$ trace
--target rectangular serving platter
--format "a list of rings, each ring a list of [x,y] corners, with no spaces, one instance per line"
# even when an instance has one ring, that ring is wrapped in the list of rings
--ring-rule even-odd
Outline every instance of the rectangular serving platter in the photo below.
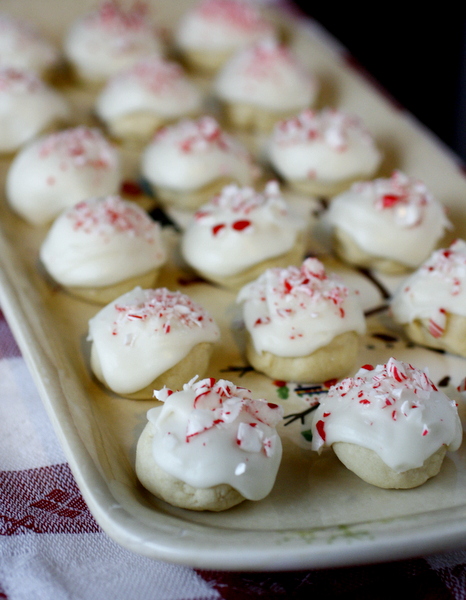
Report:
[[[2,191],[0,206],[0,304],[18,342],[84,498],[102,529],[126,548],[150,557],[206,569],[271,570],[317,568],[396,559],[462,547],[466,536],[466,482],[465,443],[458,453],[449,455],[440,474],[420,488],[407,491],[386,491],[367,485],[343,467],[330,451],[319,456],[312,452],[301,435],[300,421],[280,428],[285,455],[271,496],[260,502],[247,502],[223,513],[198,513],[177,509],[155,499],[138,484],[134,470],[135,446],[153,402],[122,399],[104,390],[90,375],[87,323],[99,307],[77,300],[49,284],[39,268],[36,256],[47,229],[30,227],[11,212]],[[384,152],[383,176],[398,168],[425,181],[434,195],[446,205],[454,228],[449,239],[466,236],[466,182],[458,160],[408,114],[399,108],[346,60],[345,52],[313,22],[280,13],[290,32],[293,48],[318,76],[322,86],[319,104],[335,106],[360,115]],[[212,312],[223,334],[208,375],[226,378],[251,389],[255,395],[283,403],[286,415],[303,409],[326,388],[279,384],[246,369],[242,353],[242,339],[234,294],[190,279],[177,254],[178,234],[169,228],[164,230],[172,255],[157,285],[184,291]],[[356,364],[385,362],[391,355],[429,369],[434,382],[442,382],[447,392],[457,396],[464,424],[465,401],[455,388],[466,375],[465,359],[410,346],[393,326],[383,310],[368,318],[368,332],[362,344]],[[3,10],[35,20],[45,32],[59,40],[68,23],[91,6],[92,2],[76,3],[51,0],[30,4],[23,0],[4,0]],[[325,254],[325,237],[314,222],[310,248],[324,253],[322,257],[360,291],[366,309],[373,309],[384,303],[378,287],[365,277],[342,267]],[[76,123],[91,122],[92,95],[72,88],[65,90],[75,108]],[[155,14],[169,31],[190,2],[154,2]],[[122,147],[126,179],[138,179],[138,154],[134,148]],[[379,280],[389,291],[399,284],[398,279],[384,277]],[[10,160],[0,160],[2,190]],[[315,205],[309,199],[309,216]]]

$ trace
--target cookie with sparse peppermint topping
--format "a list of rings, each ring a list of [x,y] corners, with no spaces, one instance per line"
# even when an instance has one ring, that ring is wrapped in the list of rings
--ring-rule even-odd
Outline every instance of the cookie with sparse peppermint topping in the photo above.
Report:
[[[156,399],[163,402],[163,406],[151,409],[148,413],[148,422],[139,439],[136,456],[136,473],[143,486],[156,496],[175,506],[198,511],[206,510],[219,511],[225,510],[247,499],[257,501],[267,496],[273,487],[282,456],[282,446],[276,427],[283,418],[283,410],[279,405],[270,403],[265,400],[252,398],[250,391],[229,381],[210,378],[198,381],[196,377],[177,391],[165,388],[153,393]]]
[[[439,472],[447,450],[454,451],[460,447],[462,439],[462,427],[455,402],[439,391],[429,378],[428,373],[391,357],[386,364],[375,366],[365,365],[351,378],[347,378],[331,387],[327,396],[322,398],[313,418],[313,431],[312,448],[320,452],[325,447],[332,447],[343,464],[366,482],[382,488],[406,489],[419,486]]]
[[[466,357],[466,241],[457,239],[449,247],[435,251],[421,267],[400,285],[391,302],[390,311],[394,320],[402,325],[409,338],[416,343],[426,346],[443,350]]]
[[[429,191],[424,183],[399,171],[395,171],[390,178],[356,183],[348,191],[344,192],[333,199],[326,217],[328,223],[333,230],[334,250],[341,259],[355,266],[375,269],[388,274],[398,274],[417,268],[431,253],[451,225],[446,216],[445,208]]]

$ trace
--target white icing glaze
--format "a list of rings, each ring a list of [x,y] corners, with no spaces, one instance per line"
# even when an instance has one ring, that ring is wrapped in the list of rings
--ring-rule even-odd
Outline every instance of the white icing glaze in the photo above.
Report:
[[[111,285],[150,271],[162,265],[166,259],[166,252],[162,241],[160,224],[151,219],[144,210],[135,204],[115,196],[110,196],[82,201],[64,212],[55,220],[40,249],[40,257],[47,270],[56,281],[66,286],[97,287]]]
[[[379,179],[369,182],[359,182],[353,185],[350,190],[341,194],[333,199],[327,215],[328,221],[332,226],[339,228],[353,238],[359,247],[371,255],[395,260],[411,268],[419,266],[430,254],[438,241],[443,235],[446,228],[450,226],[443,207],[429,192],[423,183],[396,170],[389,179]]]
[[[260,500],[269,494],[275,481],[282,454],[281,442],[275,428],[282,419],[283,411],[281,407],[261,399],[251,399],[251,391],[224,380],[205,379],[198,382],[196,378],[183,386],[183,390],[173,393],[165,388],[154,394],[157,399],[164,402],[164,406],[151,409],[147,415],[154,427],[153,448],[153,460],[166,472],[196,488],[205,488],[221,484],[229,484],[249,500]]]
[[[93,342],[93,350],[97,354],[103,376],[108,387],[120,394],[132,393],[146,387],[156,378],[179,362],[190,352],[193,347],[203,342],[216,342],[219,338],[219,328],[204,308],[179,291],[172,292],[164,288],[144,290],[138,287],[123,295],[105,307],[89,321],[89,340]]]
[[[337,442],[348,442],[373,450],[391,468],[398,473],[422,466],[425,460],[444,445],[451,451],[458,450],[462,440],[462,428],[455,402],[439,391],[430,380],[427,373],[391,357],[386,365],[362,367],[354,377],[345,379],[331,388],[327,396],[322,399],[313,419],[313,449],[317,450]]]
[[[6,194],[11,207],[26,220],[37,225],[44,224],[50,221],[64,209],[83,199],[117,193],[121,178],[119,156],[116,149],[106,140],[99,130],[81,126],[44,136],[32,142],[22,149],[13,161],[8,172],[6,182]]]
[[[206,116],[196,120],[184,120],[172,126],[162,128],[146,148],[142,157],[142,172],[149,182],[159,187],[182,191],[196,190],[220,178],[226,177],[243,185],[251,183],[254,173],[254,167],[250,156],[246,149],[230,135],[222,131],[215,119]]]
[[[457,239],[449,248],[436,251],[431,256],[416,272],[404,281],[396,292],[391,303],[391,313],[396,321],[403,324],[411,322],[417,319],[429,319],[429,332],[435,337],[441,337],[445,329],[447,312],[466,317],[466,241]]]
[[[199,209],[186,229],[182,241],[182,253],[188,263],[203,273],[215,276],[227,276],[239,273],[250,267],[267,259],[284,254],[294,246],[303,227],[302,221],[292,213],[281,195],[277,182],[271,181],[266,186],[262,194],[249,187],[240,188],[235,185],[226,186],[221,193]]]
[[[317,83],[314,77],[297,59],[288,48],[273,40],[268,40],[256,44],[241,51],[232,56],[219,73],[214,83],[214,89],[219,98],[229,103],[244,103],[275,112],[301,110],[310,106],[313,102],[317,93]]]
[[[154,27],[147,18],[146,5],[137,2],[126,10],[116,1],[108,0],[101,4],[96,11],[86,15],[72,24],[64,41],[65,54],[72,64],[76,66],[80,74],[90,81],[102,81],[115,74],[120,70],[133,64],[139,59],[149,54],[161,52],[161,43]]]
[[[237,301],[243,303],[243,316],[246,328],[251,336],[255,349],[258,353],[266,351],[278,356],[289,357],[306,356],[331,342],[336,336],[349,331],[353,331],[363,334],[365,330],[365,321],[363,311],[356,293],[350,291],[335,274],[327,274],[323,265],[317,259],[307,258],[300,267],[292,266],[286,269],[274,268],[266,270],[258,279],[242,288],[238,295]]]
[[[56,121],[66,119],[69,115],[69,108],[67,103],[61,95],[43,82],[38,76],[31,72],[6,67],[0,69],[0,152],[13,152]]]
[[[295,117],[281,121],[275,127],[269,143],[268,152],[272,165],[285,180],[313,180],[331,184],[355,177],[363,178],[372,176],[380,164],[381,156],[371,136],[358,117],[335,110],[326,108],[319,112],[307,109]]]
[[[175,40],[178,47],[185,50],[224,51],[233,51],[253,43],[261,39],[274,37],[274,28],[261,15],[255,6],[240,0],[202,0],[184,15],[179,24],[175,33]]]
[[[96,107],[97,114],[105,123],[118,118],[140,112],[149,112],[166,119],[173,119],[192,114],[200,110],[202,102],[202,95],[196,86],[188,80],[180,66],[176,63],[167,61],[157,55],[153,55],[140,60],[133,65],[111,78],[97,100]]]
[[[29,23],[6,14],[0,14],[0,67],[14,67],[12,68],[34,71],[40,75],[59,62],[59,53],[52,43],[47,40]]]

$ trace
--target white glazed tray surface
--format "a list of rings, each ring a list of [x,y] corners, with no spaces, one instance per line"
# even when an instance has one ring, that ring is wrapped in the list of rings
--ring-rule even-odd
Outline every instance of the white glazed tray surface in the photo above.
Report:
[[[37,268],[37,250],[46,231],[27,226],[10,212],[3,197],[0,208],[0,302],[31,371],[80,488],[94,516],[105,531],[125,547],[150,557],[206,569],[264,570],[299,569],[344,565],[400,558],[462,547],[466,538],[466,480],[465,443],[458,453],[448,456],[440,474],[420,488],[407,491],[385,491],[364,483],[342,466],[331,452],[318,456],[310,451],[300,434],[300,421],[282,429],[285,456],[273,491],[263,502],[247,502],[223,513],[191,513],[156,500],[138,484],[134,471],[135,446],[152,402],[129,401],[107,393],[91,378],[88,365],[87,321],[99,308],[79,301],[48,285]],[[436,196],[448,206],[456,238],[466,235],[466,216],[463,205],[466,194],[466,182],[455,160],[409,117],[389,103],[341,59],[339,53],[308,24],[296,24],[294,46],[323,81],[322,101],[361,115],[385,152],[384,176],[396,167],[424,180]],[[283,403],[286,415],[305,408],[314,390],[275,385],[266,377],[236,369],[246,364],[241,355],[241,333],[232,326],[235,315],[234,295],[201,283],[180,287],[180,277],[190,277],[171,261],[159,284],[180,289],[205,305],[214,315],[222,328],[222,341],[208,375],[224,377],[251,389],[258,396]],[[356,364],[385,362],[392,355],[420,367],[429,366],[431,378],[452,393],[466,374],[466,361],[456,357],[411,347],[392,327],[383,311],[369,318],[369,329]],[[378,307],[383,301],[376,287],[363,277],[343,270],[349,281],[360,289],[366,308]],[[85,94],[69,92],[80,120],[90,107]],[[126,166],[128,177],[137,177],[137,157],[128,152]],[[72,15],[58,7],[54,19],[70,19]],[[9,161],[0,162],[0,176],[3,182]],[[399,281],[384,278],[384,285],[392,289]],[[465,415],[464,401],[458,397],[463,423]],[[166,232],[174,251],[177,237]]]

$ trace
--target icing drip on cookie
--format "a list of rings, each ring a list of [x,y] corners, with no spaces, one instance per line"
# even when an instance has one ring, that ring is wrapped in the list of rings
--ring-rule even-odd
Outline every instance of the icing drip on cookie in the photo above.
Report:
[[[249,184],[255,175],[255,170],[251,157],[245,148],[231,136],[222,130],[214,118],[206,116],[196,120],[183,120],[175,125],[162,128],[155,136],[144,152],[142,159],[142,171],[149,181],[155,185],[165,188],[183,191],[194,190],[224,177],[245,185]]]
[[[427,261],[412,276],[405,280],[395,294],[391,304],[391,312],[396,321],[403,323],[407,323],[417,319],[429,319],[429,332],[435,337],[441,337],[445,329],[447,312],[452,313],[466,317],[466,242],[462,240],[456,240],[447,248],[435,251]]]
[[[229,381],[210,378],[199,381],[195,378],[183,386],[183,391],[174,392],[165,388],[153,394],[165,405],[148,411],[148,418],[154,426],[153,457],[157,464],[167,472],[194,487],[201,488],[227,483],[236,489],[245,497],[252,500],[258,500],[266,496],[272,488],[281,458],[282,451],[280,439],[275,429],[283,418],[283,408],[262,399],[252,399],[250,390],[237,386]]]
[[[357,176],[370,176],[379,165],[381,156],[375,145],[373,138],[358,117],[336,110],[327,108],[319,112],[308,109],[296,116],[282,121],[276,125],[270,140],[269,153],[273,165],[286,179],[293,180],[315,179],[330,182],[342,180]]]
[[[343,230],[356,242],[359,247],[372,256],[391,259],[412,268],[419,266],[429,255],[450,224],[446,217],[444,208],[428,191],[423,183],[396,170],[389,179],[378,179],[368,182],[359,182],[353,185],[350,190],[341,194],[333,199],[327,217],[330,224]]]
[[[277,182],[271,181],[266,186],[262,194],[249,187],[241,188],[235,185],[226,186],[221,193],[199,209],[185,232],[182,242],[182,253],[192,266],[207,274],[222,276],[236,274],[251,266],[269,258],[283,254],[292,248],[302,227],[302,223],[291,213],[281,194]]]
[[[364,315],[356,294],[352,293],[336,275],[326,273],[323,265],[316,259],[310,258],[305,260],[301,267],[290,267],[286,269],[269,269],[256,280],[243,288],[238,295],[237,302],[243,302],[243,314],[246,328],[250,334],[257,352],[267,351],[279,356],[290,357],[306,356],[317,349],[326,345],[337,335],[349,331],[364,333],[365,329]]]
[[[314,76],[309,73],[286,46],[280,44],[274,40],[267,40],[258,43],[234,55],[225,65],[217,77],[215,84],[215,91],[221,99],[231,103],[242,103],[256,105],[272,111],[279,111],[301,110],[310,106],[316,97],[318,87]]]
[[[89,340],[93,341],[95,351],[98,355],[103,376],[109,387],[118,393],[130,393],[144,388],[160,375],[175,365],[187,355],[193,347],[202,342],[216,342],[219,338],[219,330],[212,318],[204,308],[180,292],[172,292],[164,288],[146,291],[138,287],[103,308],[89,323]]]
[[[80,202],[60,215],[52,226],[40,250],[41,260],[53,278],[64,286],[100,287],[110,285],[155,269],[166,261],[166,252],[162,241],[160,225],[149,217],[139,206],[115,196],[96,198]]]
[[[314,450],[320,450],[324,445],[329,446],[337,442],[348,442],[373,450],[391,468],[398,473],[422,466],[425,460],[444,445],[450,450],[458,450],[462,440],[462,429],[455,402],[438,390],[429,378],[427,373],[391,357],[386,364],[373,367],[365,364],[353,378],[346,378],[331,388],[315,412],[313,424],[314,433],[312,445]]]

